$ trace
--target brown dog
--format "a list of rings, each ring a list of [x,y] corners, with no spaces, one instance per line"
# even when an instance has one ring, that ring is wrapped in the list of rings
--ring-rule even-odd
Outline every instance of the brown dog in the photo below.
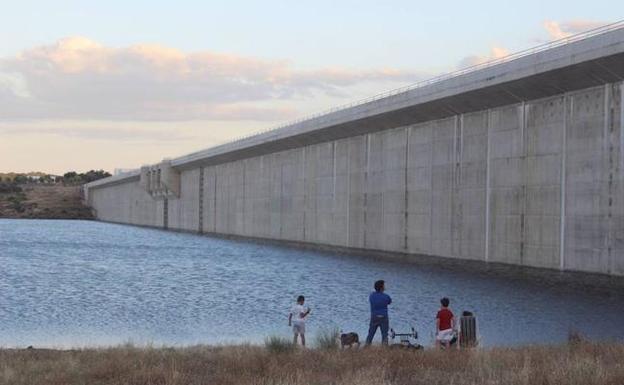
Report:
[[[358,333],[353,332],[349,332],[351,333],[342,333],[340,336],[341,348],[344,349],[346,345],[347,346],[352,349],[353,344],[357,344],[358,348],[360,346]]]

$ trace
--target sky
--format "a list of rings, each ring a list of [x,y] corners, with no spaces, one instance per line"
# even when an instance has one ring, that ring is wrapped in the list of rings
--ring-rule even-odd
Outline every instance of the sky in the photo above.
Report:
[[[131,169],[206,148],[247,134],[274,127],[303,116],[442,74],[613,22],[624,16],[617,15],[618,1],[539,1],[423,2],[411,0],[379,1],[317,1],[312,2],[262,1],[88,1],[0,1],[0,172],[42,171],[60,175],[67,171]]]

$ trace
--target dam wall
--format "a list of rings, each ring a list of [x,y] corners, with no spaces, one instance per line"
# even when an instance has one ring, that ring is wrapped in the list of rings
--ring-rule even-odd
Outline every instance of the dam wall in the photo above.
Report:
[[[564,270],[624,275],[624,61],[624,29],[619,29],[551,49],[310,119],[256,136],[88,184],[87,199],[99,220],[203,233],[231,235],[419,255],[425,255]]]

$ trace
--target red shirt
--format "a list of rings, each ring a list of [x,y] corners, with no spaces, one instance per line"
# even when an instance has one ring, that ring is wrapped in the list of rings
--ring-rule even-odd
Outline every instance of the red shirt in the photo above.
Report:
[[[447,308],[442,308],[442,309],[438,311],[436,318],[439,319],[439,331],[449,329],[453,328],[452,327],[452,323],[453,313]]]

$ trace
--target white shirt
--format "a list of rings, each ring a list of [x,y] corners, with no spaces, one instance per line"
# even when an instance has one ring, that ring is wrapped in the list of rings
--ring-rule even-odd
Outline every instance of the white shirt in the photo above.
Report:
[[[295,304],[292,308],[290,312],[292,316],[292,322],[300,323],[304,323],[305,321],[305,316],[301,318],[301,314],[307,312],[308,309],[302,305],[298,304]]]

